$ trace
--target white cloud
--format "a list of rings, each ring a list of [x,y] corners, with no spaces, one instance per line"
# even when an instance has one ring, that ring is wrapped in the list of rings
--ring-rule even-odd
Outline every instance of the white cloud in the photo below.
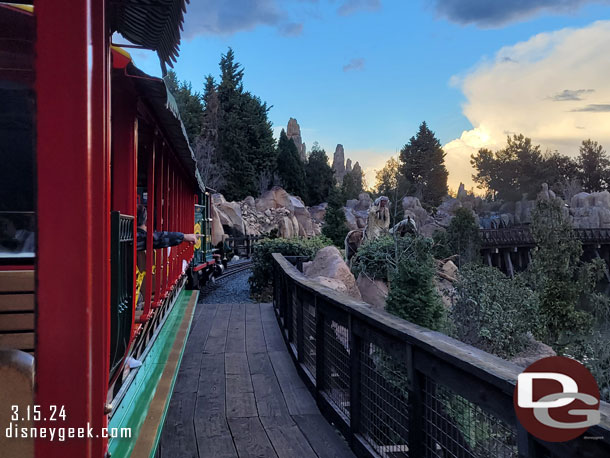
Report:
[[[607,81],[610,71],[610,21],[598,21],[586,27],[538,34],[526,41],[500,49],[493,60],[484,63],[458,81],[467,100],[462,110],[474,128],[444,146],[447,156],[450,187],[457,188],[461,180],[471,187],[472,170],[469,163],[470,154],[482,147],[499,148],[504,145],[508,134],[523,133],[545,149],[556,150],[572,156],[577,154],[579,145],[583,139],[592,138],[610,149],[610,112],[605,109],[610,103],[610,86]],[[570,97],[557,98],[557,94],[570,94],[577,93],[578,97]]]

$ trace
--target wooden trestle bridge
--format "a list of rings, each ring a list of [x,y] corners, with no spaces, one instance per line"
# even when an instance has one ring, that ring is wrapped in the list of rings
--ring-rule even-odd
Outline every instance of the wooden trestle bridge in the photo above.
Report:
[[[494,229],[480,229],[481,243],[481,252],[485,261],[488,265],[497,267],[507,274],[511,276],[517,271],[523,271],[531,261],[531,252],[536,246],[533,236],[528,226]],[[582,241],[585,258],[591,259],[597,257],[603,259],[610,268],[610,228],[598,228],[596,229],[574,229],[574,236]]]
[[[392,457],[492,457],[497,458],[546,457],[561,458],[610,456],[610,405],[601,403],[602,423],[589,429],[581,438],[565,443],[542,443],[527,433],[516,419],[512,401],[516,379],[522,368],[436,332],[425,329],[351,299],[307,279],[291,261],[275,253],[274,258],[274,304],[202,304],[198,307],[172,398],[157,456],[162,457]]]

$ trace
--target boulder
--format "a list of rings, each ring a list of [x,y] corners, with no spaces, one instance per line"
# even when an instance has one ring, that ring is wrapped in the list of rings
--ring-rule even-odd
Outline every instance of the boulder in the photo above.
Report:
[[[409,196],[403,198],[402,202],[402,206],[404,213],[403,220],[410,216],[414,219],[416,223],[418,228],[422,227],[427,223],[432,222],[433,220],[425,209],[423,209],[419,200],[417,197]]]
[[[223,195],[219,193],[213,193],[211,197],[212,203],[215,205],[219,205],[223,203],[226,203],[226,201]]]
[[[318,251],[318,252],[311,264],[304,268],[304,274],[308,277],[313,278],[321,276],[330,278],[341,282],[346,288],[346,294],[356,299],[360,300],[361,296],[354,277],[344,260],[342,255],[338,249],[334,246],[328,246]]]
[[[529,345],[521,352],[509,359],[510,362],[522,367],[526,367],[538,360],[547,357],[556,356],[556,352],[549,346],[530,337]]]
[[[344,211],[347,225],[349,230],[357,230],[359,227],[357,222],[356,217],[352,211],[346,207],[344,207]]]
[[[368,211],[372,204],[372,200],[369,194],[365,192],[359,194],[357,203],[354,208],[357,211],[369,212]]]
[[[590,206],[590,194],[585,192],[580,192],[572,197],[571,202],[570,201],[571,208],[582,208]]]
[[[280,237],[285,238],[290,238],[298,236],[298,222],[297,227],[296,233],[292,219],[288,216],[283,216],[279,221],[278,230],[279,228],[279,233]]]
[[[389,290],[388,286],[383,280],[374,280],[360,273],[357,280],[357,286],[363,301],[364,301],[377,309],[385,309],[385,305]]]
[[[248,196],[243,200],[243,204],[244,204],[248,205],[251,208],[255,208],[255,200],[252,196]]]
[[[348,199],[346,203],[346,208],[353,209],[358,205],[359,201],[358,199]]]
[[[216,205],[218,211],[221,217],[222,224],[229,226],[235,235],[245,235],[246,231],[244,222],[242,216],[241,206],[236,202],[228,202],[224,202]]]
[[[452,305],[452,299],[455,291],[454,284],[457,280],[458,267],[454,264],[452,260],[448,260],[444,261],[437,261],[437,274],[434,281],[437,292],[439,295],[445,308],[450,309]]]
[[[211,213],[212,225],[212,245],[215,246],[219,243],[222,242],[224,234],[224,230],[221,222],[220,217],[216,209],[215,205],[212,205],[210,209]]]
[[[275,186],[270,190],[263,193],[261,197],[256,200],[256,208],[259,212],[263,212],[268,209],[273,209],[283,207],[292,212],[294,209],[290,195],[281,187]]]
[[[314,234],[313,223],[311,216],[308,210],[304,207],[302,208],[295,208],[295,216],[298,223],[299,229],[299,236],[311,236]]]
[[[315,206],[309,207],[309,212],[313,219],[319,222],[320,222],[324,221],[325,213],[326,213],[326,209],[328,205],[327,203],[322,203]]]

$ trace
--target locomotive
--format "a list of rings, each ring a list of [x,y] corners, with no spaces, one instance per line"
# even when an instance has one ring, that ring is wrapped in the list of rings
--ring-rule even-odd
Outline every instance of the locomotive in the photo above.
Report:
[[[105,0],[66,0],[59,2],[0,3],[0,259],[0,431],[2,457],[87,457],[153,456],[199,293],[196,287],[213,273],[218,260],[211,248],[210,193],[201,179],[175,101],[162,78],[153,77],[138,69],[126,50],[111,43],[116,31],[137,47],[156,51],[163,69],[176,60],[186,0],[109,1]],[[154,248],[154,233],[164,231],[202,234],[195,247],[184,243],[172,247]],[[137,252],[137,205],[147,208],[145,249]]]

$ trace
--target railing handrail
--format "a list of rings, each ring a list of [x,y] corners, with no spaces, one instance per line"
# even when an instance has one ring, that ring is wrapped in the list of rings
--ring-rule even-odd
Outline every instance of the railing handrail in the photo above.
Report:
[[[330,317],[339,317],[342,322],[349,323],[350,343],[353,339],[352,334],[356,328],[367,333],[377,333],[385,339],[404,344],[404,352],[411,355],[406,357],[411,373],[434,370],[430,366],[441,372],[472,376],[474,381],[491,389],[491,397],[496,396],[501,399],[487,399],[485,403],[476,405],[519,430],[520,426],[517,421],[512,406],[512,399],[517,377],[523,368],[438,332],[432,331],[414,324],[381,310],[373,309],[367,304],[335,291],[307,278],[281,254],[273,253],[273,258],[277,268],[275,281],[283,281],[278,288],[274,288],[274,301],[279,307],[280,316],[284,308],[284,327],[294,326],[290,321],[295,319],[292,315],[296,312],[297,327],[303,324],[303,311],[299,311],[299,307],[303,307],[304,295],[313,295],[316,313],[321,313]],[[601,423],[588,431],[592,436],[601,436],[605,445],[610,444],[610,405],[602,401],[600,405]],[[297,347],[304,345],[297,339],[303,339],[303,330],[299,327],[298,331],[288,330],[288,340],[292,339]],[[324,361],[318,361],[325,356],[316,354],[316,366],[324,365]],[[291,293],[285,293],[286,289],[293,292],[293,285],[302,290]],[[349,424],[350,434],[356,434],[354,426]],[[316,378],[314,383],[318,391],[319,382]],[[283,280],[277,277],[277,273],[284,275]],[[354,404],[360,400],[349,398]],[[536,456],[534,452],[528,452],[528,456]],[[468,397],[468,393],[456,393]],[[289,300],[294,302],[280,304]],[[520,453],[524,452],[519,444]],[[287,278],[289,283],[285,284]]]

